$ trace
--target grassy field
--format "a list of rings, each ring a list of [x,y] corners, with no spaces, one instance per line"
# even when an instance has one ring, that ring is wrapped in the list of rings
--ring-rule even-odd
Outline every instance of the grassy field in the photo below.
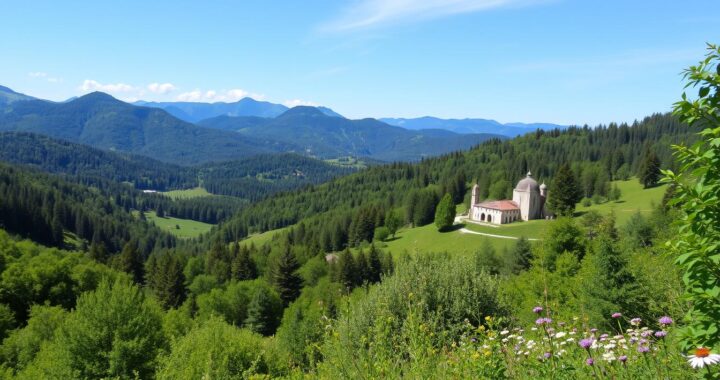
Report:
[[[353,157],[342,157],[344,158],[326,159],[325,158],[324,162],[334,165],[338,166],[354,168],[359,169],[363,169],[367,167],[367,164],[363,161],[357,159]]]
[[[145,212],[145,216],[149,222],[153,223],[158,227],[180,238],[193,238],[209,231],[214,225],[190,220],[167,217],[159,218],[154,211]]]
[[[200,197],[210,196],[214,195],[204,190],[206,189],[199,187],[191,189],[179,190],[175,190],[161,193],[173,199],[184,199]]]
[[[240,244],[248,246],[253,244],[257,247],[260,247],[273,238],[277,234],[287,229],[289,227],[279,229],[268,231],[263,233],[257,234],[252,235],[241,241],[240,240]]]
[[[580,215],[591,210],[595,210],[605,215],[614,210],[617,220],[617,225],[622,226],[628,221],[633,214],[639,211],[644,214],[649,214],[655,206],[661,202],[664,193],[666,189],[665,185],[649,189],[644,189],[637,179],[633,178],[626,181],[616,181],[612,182],[621,190],[621,197],[619,201],[613,202],[608,202],[598,205],[594,204],[586,208],[579,203],[576,208],[576,215]]]

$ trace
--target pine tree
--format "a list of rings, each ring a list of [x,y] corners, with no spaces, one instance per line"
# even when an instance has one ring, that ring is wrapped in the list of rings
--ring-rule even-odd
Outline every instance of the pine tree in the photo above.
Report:
[[[434,222],[438,230],[442,231],[446,230],[452,226],[455,216],[455,207],[453,203],[453,200],[450,194],[445,194],[436,209]]]
[[[387,213],[385,220],[385,225],[388,229],[393,238],[399,229],[403,224],[403,218],[399,215],[397,211],[392,210]]]
[[[302,287],[302,278],[296,273],[300,266],[290,246],[286,245],[282,252],[276,260],[271,270],[271,280],[284,304],[286,305],[293,301],[300,295],[300,291]]]
[[[338,256],[338,281],[346,291],[350,292],[359,282],[358,277],[357,264],[356,266],[355,260],[351,252],[347,249]]]
[[[226,245],[217,240],[213,245],[210,251],[206,254],[205,272],[216,277],[219,281],[223,282],[229,279],[230,275],[230,256]]]
[[[185,277],[183,271],[183,264],[176,254],[168,252],[162,254],[150,256],[146,264],[146,283],[163,307],[168,308],[175,308],[180,306],[185,299]]]
[[[280,313],[282,309],[282,305],[278,296],[273,293],[271,289],[261,285],[255,291],[248,305],[247,312],[247,317],[244,322],[245,327],[257,333],[267,336],[274,333],[280,319]]]
[[[368,257],[368,276],[367,280],[371,283],[378,283],[381,279],[381,275],[383,270],[379,251],[374,245],[375,244],[371,245]]]
[[[566,216],[571,216],[574,212],[576,204],[582,199],[582,192],[572,171],[567,164],[563,164],[555,175],[551,186],[552,191],[549,197],[548,205],[557,215]]]
[[[142,284],[144,279],[144,271],[143,260],[138,249],[137,241],[130,241],[125,244],[120,254],[116,260],[116,268],[130,274],[135,282],[138,284]]]
[[[234,256],[231,265],[231,274],[233,279],[240,280],[249,280],[257,278],[257,268],[254,261],[251,258],[249,249],[242,246]],[[237,246],[236,242],[235,246]]]
[[[362,285],[366,282],[369,282],[369,270],[367,257],[364,250],[360,249],[360,250],[355,261],[356,265],[356,286]]]
[[[661,176],[660,166],[660,162],[655,152],[648,148],[646,151],[642,161],[641,162],[639,170],[639,179],[641,184],[643,184],[644,188],[648,188],[656,186]]]

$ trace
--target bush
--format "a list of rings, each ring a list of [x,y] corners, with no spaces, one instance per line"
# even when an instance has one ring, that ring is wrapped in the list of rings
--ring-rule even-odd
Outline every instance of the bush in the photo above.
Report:
[[[581,202],[582,206],[586,207],[590,207],[592,205],[592,201],[591,199],[586,197],[587,198],[583,198]]]
[[[374,236],[375,240],[382,242],[386,240],[390,235],[390,231],[388,227],[382,226],[375,229]]]

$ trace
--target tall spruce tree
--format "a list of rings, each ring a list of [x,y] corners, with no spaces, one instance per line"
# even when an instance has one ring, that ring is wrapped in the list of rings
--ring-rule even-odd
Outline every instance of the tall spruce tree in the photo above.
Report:
[[[135,282],[138,284],[142,284],[144,279],[144,272],[143,259],[138,249],[137,241],[129,241],[124,246],[120,254],[116,259],[116,268],[130,274]]]
[[[146,283],[161,304],[165,308],[175,308],[180,306],[185,299],[185,277],[183,271],[184,267],[182,261],[177,255],[171,252],[167,252],[160,254],[154,254],[150,256],[146,264]]]
[[[378,250],[373,243],[370,248],[368,256],[368,276],[367,280],[371,283],[376,283],[380,282],[383,269],[382,266],[379,250]]]
[[[571,216],[574,212],[576,204],[582,199],[582,192],[576,178],[569,165],[563,164],[556,173],[552,183],[551,192],[549,196],[548,205],[552,211],[561,216]]]
[[[244,322],[244,326],[257,333],[267,336],[274,333],[280,320],[280,315],[282,311],[282,302],[278,296],[270,289],[266,286],[260,285],[255,291],[248,305],[247,313],[247,317]]]
[[[656,186],[661,176],[660,161],[655,152],[648,148],[645,153],[640,165],[639,172],[639,179],[641,184],[643,184],[644,188],[648,188]]]
[[[338,281],[348,293],[360,282],[356,263],[355,259],[349,249],[347,249],[339,255],[337,264],[338,268]]]
[[[271,280],[284,304],[287,305],[299,296],[303,281],[301,277],[296,273],[300,266],[290,246],[286,245],[280,255],[277,257],[271,270]]]
[[[257,268],[250,255],[250,250],[246,247],[238,247],[237,242],[233,250],[236,252],[233,257],[231,264],[231,274],[233,279],[240,280],[249,280],[257,278]]]

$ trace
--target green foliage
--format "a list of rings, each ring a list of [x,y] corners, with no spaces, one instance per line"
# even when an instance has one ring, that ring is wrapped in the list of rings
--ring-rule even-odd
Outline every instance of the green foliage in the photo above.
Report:
[[[656,186],[661,177],[660,161],[654,151],[650,151],[648,147],[640,164],[639,171],[639,179],[645,188]]]
[[[67,314],[62,308],[55,306],[45,306],[33,305],[30,310],[30,317],[27,324],[24,328],[13,331],[3,342],[0,352],[0,356],[5,365],[15,371],[21,371],[33,360],[42,347],[43,343],[50,341],[55,337],[57,329],[63,322]]]
[[[245,246],[239,246],[236,242],[233,246],[231,266],[231,278],[241,281],[244,280],[250,280],[258,277],[258,273],[257,267],[250,255],[250,249]]]
[[[273,334],[278,326],[282,315],[283,303],[275,291],[266,285],[261,285],[256,287],[248,305],[247,316],[245,323],[245,327],[259,334],[267,336]]]
[[[385,224],[390,234],[394,237],[398,230],[403,226],[404,222],[402,217],[397,210],[389,210],[385,218]]]
[[[185,299],[186,294],[185,285],[185,276],[183,272],[183,261],[175,252],[164,252],[166,253],[152,254],[146,263],[146,284],[163,307],[168,308],[175,308],[180,306]]]
[[[571,218],[560,218],[551,225],[543,240],[542,249],[539,250],[537,257],[538,265],[552,271],[556,269],[556,261],[559,256],[566,252],[576,257],[579,262],[585,254],[585,241],[583,232]]]
[[[116,377],[129,378],[137,376],[147,378],[154,373],[157,357],[166,344],[162,328],[162,313],[160,308],[153,302],[145,297],[140,289],[126,281],[119,280],[112,283],[103,281],[94,292],[89,292],[80,296],[75,310],[69,314],[59,329],[55,340],[51,345],[43,346],[40,353],[33,364],[35,373],[41,373],[43,377],[55,378],[62,374],[70,374],[74,377],[87,378]]]
[[[299,296],[302,285],[302,278],[296,273],[300,266],[293,252],[288,245],[282,251],[273,264],[270,274],[271,281],[285,305],[289,304]]]
[[[675,114],[691,126],[701,128],[701,140],[691,147],[674,146],[676,159],[681,165],[679,173],[665,171],[666,181],[674,184],[675,197],[669,204],[679,206],[682,212],[677,233],[669,242],[677,255],[677,262],[683,270],[686,295],[691,307],[685,318],[686,327],[683,331],[684,347],[703,346],[716,347],[720,346],[720,273],[719,260],[720,232],[720,121],[720,49],[717,45],[708,45],[708,52],[704,60],[686,70],[687,88],[699,86],[698,97],[692,101],[684,93],[681,100],[675,104]]]
[[[249,331],[236,328],[216,318],[211,318],[194,328],[186,335],[173,343],[169,354],[161,359],[157,374],[157,379],[219,379],[246,378],[254,373],[267,373],[268,368],[265,350],[265,344],[260,336]]]
[[[548,204],[549,208],[558,215],[563,216],[572,216],[576,203],[582,199],[582,192],[572,171],[568,165],[564,163],[559,169],[553,179],[551,187],[552,191],[549,197]]]
[[[387,240],[391,233],[390,232],[389,228],[385,226],[381,226],[376,228],[373,235],[375,240],[381,242]]]
[[[441,231],[446,230],[451,227],[454,221],[455,215],[455,206],[453,202],[451,195],[447,192],[442,198],[437,206],[435,214],[435,219],[434,221],[437,228]]]

